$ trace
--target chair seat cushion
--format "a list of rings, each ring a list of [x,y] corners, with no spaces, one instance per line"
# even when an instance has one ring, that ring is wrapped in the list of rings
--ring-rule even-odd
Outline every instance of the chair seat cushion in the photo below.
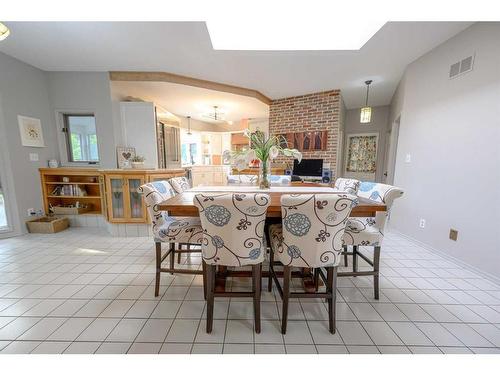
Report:
[[[156,241],[165,242],[170,242],[192,244],[201,244],[203,237],[203,232],[199,218],[191,217],[166,217],[164,223],[160,226],[154,228],[154,236]]]
[[[380,246],[383,238],[383,233],[377,228],[373,224],[373,218],[367,218],[352,218],[347,221],[346,229],[342,238],[345,245],[372,246]]]

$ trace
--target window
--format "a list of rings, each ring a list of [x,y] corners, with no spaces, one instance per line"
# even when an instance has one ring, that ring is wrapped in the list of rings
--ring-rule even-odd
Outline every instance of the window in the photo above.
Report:
[[[192,165],[196,164],[197,156],[198,158],[197,151],[197,144],[195,143],[183,143],[181,147],[181,154],[182,164],[185,165]]]
[[[96,163],[99,162],[99,156],[98,151],[95,118],[94,114],[64,114],[64,128],[63,130],[66,135],[66,139],[68,156],[68,162]]]

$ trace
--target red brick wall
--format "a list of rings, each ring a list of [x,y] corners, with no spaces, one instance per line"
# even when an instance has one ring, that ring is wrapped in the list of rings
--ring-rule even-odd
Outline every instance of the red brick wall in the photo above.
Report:
[[[269,128],[270,134],[274,135],[292,132],[328,130],[327,150],[323,151],[311,151],[303,152],[303,159],[309,159],[322,158],[325,163],[330,163],[330,169],[335,172],[337,159],[337,146],[339,126],[340,104],[340,90],[329,91],[275,100],[270,103],[270,111]],[[290,163],[291,158],[280,157],[276,162],[279,163]],[[293,165],[293,159],[290,164]]]

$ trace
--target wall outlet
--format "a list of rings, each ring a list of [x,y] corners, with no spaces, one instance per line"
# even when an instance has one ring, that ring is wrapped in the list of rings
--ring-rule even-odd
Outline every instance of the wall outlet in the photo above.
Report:
[[[407,153],[409,154],[406,154],[405,159],[405,163],[411,163],[411,154]]]
[[[29,160],[32,161],[39,161],[39,154],[37,153],[30,153],[29,156]]]
[[[27,209],[28,216],[36,216],[36,210],[34,208],[31,208]]]
[[[449,235],[449,239],[455,241],[457,241],[458,235],[458,231],[454,229],[450,229]]]
[[[421,228],[425,228],[426,222],[426,220],[424,219],[420,219],[419,226]]]

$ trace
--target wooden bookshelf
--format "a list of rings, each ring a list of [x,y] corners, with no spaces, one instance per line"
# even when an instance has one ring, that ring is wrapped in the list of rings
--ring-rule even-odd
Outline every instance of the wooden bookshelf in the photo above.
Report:
[[[104,185],[104,179],[102,174],[99,170],[90,168],[41,168],[40,173],[42,188],[43,200],[45,212],[49,212],[49,206],[65,206],[76,203],[78,201],[89,206],[89,210],[81,215],[90,214],[105,214]],[[67,194],[63,195],[53,193],[59,188],[66,189],[66,192],[73,190],[85,191],[87,195],[71,195]],[[69,181],[62,181],[67,178]],[[79,187],[77,189],[72,187]]]

